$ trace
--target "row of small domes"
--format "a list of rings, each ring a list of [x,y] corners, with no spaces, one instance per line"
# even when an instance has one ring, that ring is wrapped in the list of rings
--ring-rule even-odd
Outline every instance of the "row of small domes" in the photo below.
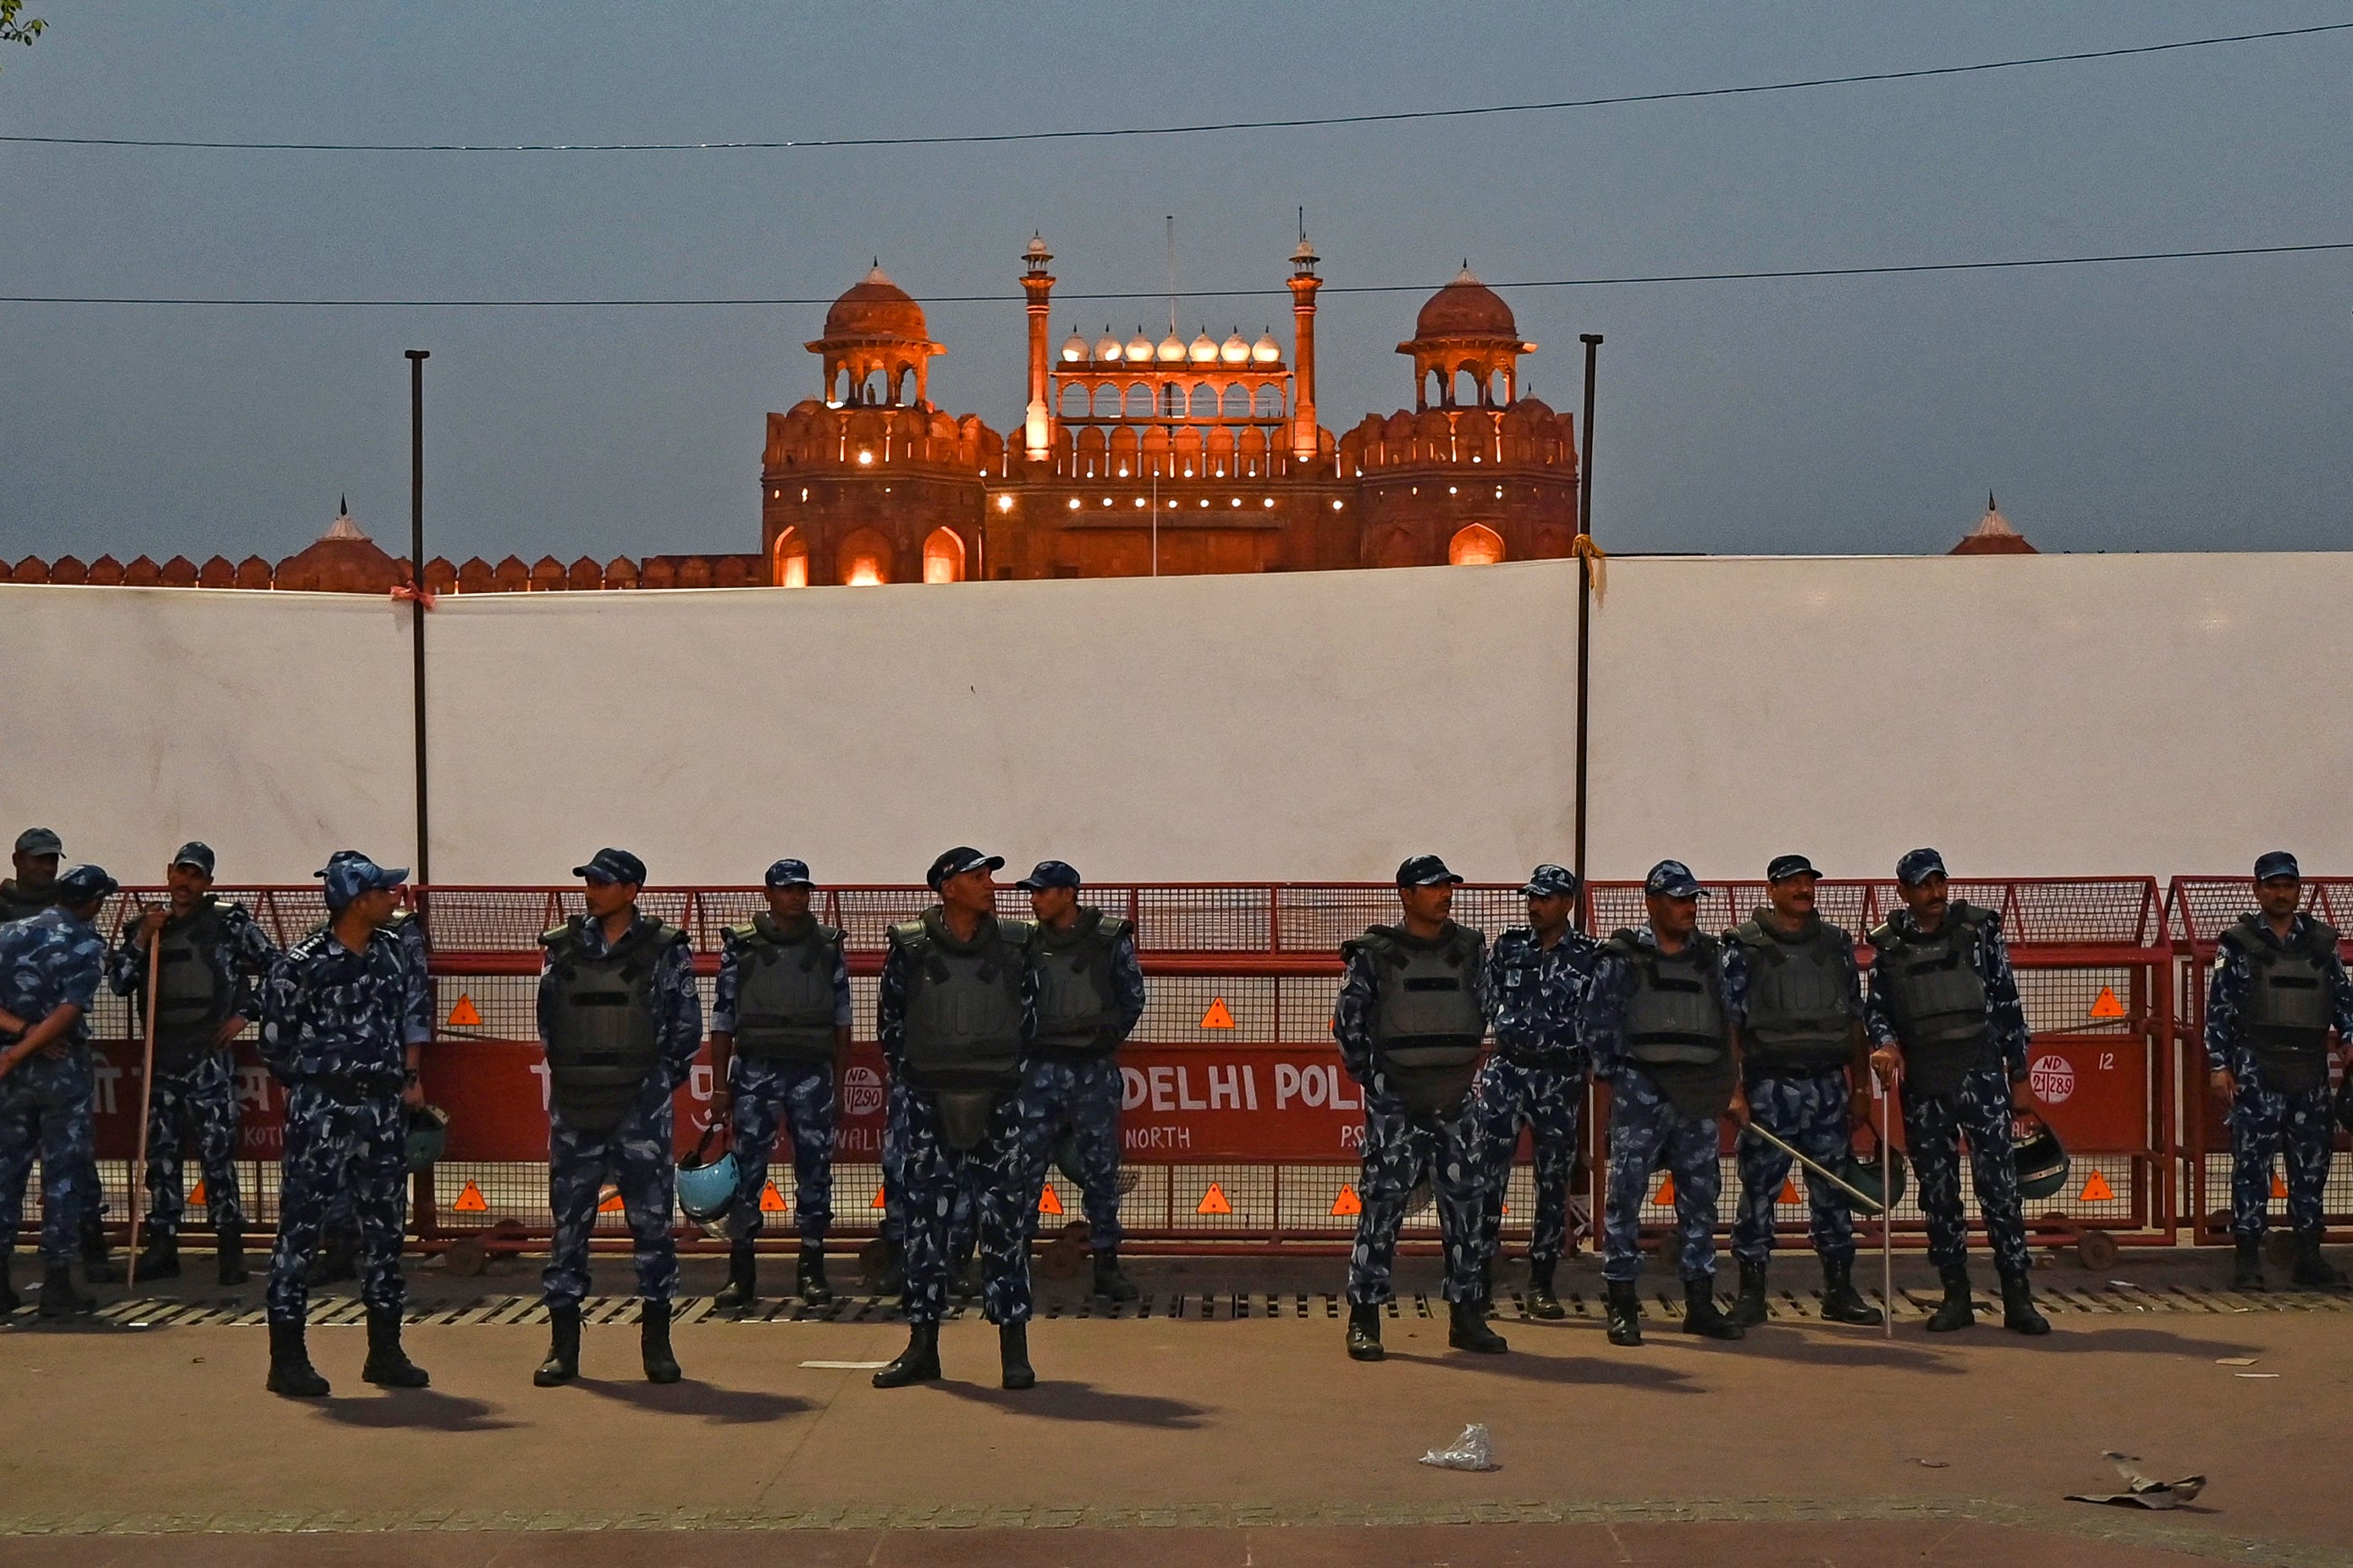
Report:
[[[1221,344],[1203,330],[1188,345],[1173,331],[1155,346],[1140,328],[1124,344],[1109,331],[1091,347],[1082,335],[1074,331],[1060,348],[1060,358],[1066,363],[1143,363],[1146,362],[1273,365],[1282,363],[1282,349],[1268,331],[1263,331],[1254,343],[1244,341],[1236,329]]]

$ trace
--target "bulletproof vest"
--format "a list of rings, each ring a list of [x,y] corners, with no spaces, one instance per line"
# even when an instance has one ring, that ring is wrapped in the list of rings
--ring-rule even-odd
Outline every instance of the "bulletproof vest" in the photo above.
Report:
[[[1687,1116],[1717,1116],[1729,1105],[1736,1075],[1728,1037],[1728,1016],[1721,992],[1720,947],[1714,939],[1694,931],[1673,955],[1640,942],[1630,930],[1615,932],[1605,952],[1622,960],[1635,982],[1624,1011],[1623,1037],[1627,1058],[1647,1073],[1678,1110]]]
[[[582,937],[586,917],[576,916],[540,938],[554,960],[540,994],[539,1021],[544,1037],[553,1102],[567,1124],[585,1132],[607,1132],[617,1125],[660,1058],[653,994],[655,974],[665,954],[686,938],[678,929],[641,916],[618,942],[601,953],[589,952]]]
[[[1037,1046],[1055,1055],[1094,1057],[1108,1054],[1120,1044],[1120,1022],[1113,983],[1113,960],[1118,942],[1133,930],[1127,921],[1090,907],[1079,909],[1074,925],[1060,931],[1041,922],[1035,928],[1031,952],[1038,973]]]
[[[1870,934],[1875,963],[1903,1049],[1906,1075],[1925,1091],[1943,1095],[1957,1093],[1961,1079],[1971,1069],[1995,1063],[2000,1057],[1992,1034],[1987,983],[1971,960],[1978,930],[1993,918],[1991,912],[1955,900],[1933,936],[1886,923]]]
[[[223,941],[226,921],[221,906],[208,894],[184,918],[167,919],[156,939],[159,944],[156,991],[153,1002],[156,1061],[160,1067],[182,1068],[210,1049],[220,1025],[227,1018],[235,999],[232,989],[216,971],[212,960]]]
[[[737,980],[734,1038],[737,1054],[754,1059],[831,1059],[837,1036],[835,975],[840,952],[841,932],[805,916],[786,926],[764,912],[749,925],[729,928],[736,942]]]
[[[2308,1090],[2325,1086],[2327,1077],[2327,1039],[2332,1022],[2337,932],[2316,919],[2294,942],[2280,942],[2261,916],[2250,913],[2226,931],[2221,941],[2246,961],[2251,983],[2239,1023],[2240,1041],[2256,1056],[2268,1081],[2283,1090]]]
[[[936,906],[917,920],[891,927],[890,941],[902,954],[905,984],[904,1036],[901,1064],[911,1084],[925,1090],[1000,1096],[1017,1079],[1022,1056],[1022,988],[1030,929],[1028,923],[984,917],[971,942],[957,941]]]
[[[55,884],[37,892],[26,890],[15,879],[0,880],[0,924],[30,918],[51,907],[56,900]]]
[[[1739,943],[1746,959],[1748,982],[1746,1029],[1749,1060],[1762,1070],[1821,1071],[1843,1066],[1853,1056],[1853,1026],[1860,1016],[1860,1000],[1852,973],[1852,937],[1841,929],[1812,917],[1798,933],[1785,932],[1763,910],[1727,934],[1727,941]]]
[[[1475,1076],[1487,1024],[1479,998],[1478,979],[1483,947],[1482,932],[1448,921],[1435,938],[1416,938],[1400,926],[1373,926],[1349,948],[1370,955],[1376,986],[1372,1017],[1372,1048],[1383,1074],[1416,1115],[1449,1114],[1462,1102]]]

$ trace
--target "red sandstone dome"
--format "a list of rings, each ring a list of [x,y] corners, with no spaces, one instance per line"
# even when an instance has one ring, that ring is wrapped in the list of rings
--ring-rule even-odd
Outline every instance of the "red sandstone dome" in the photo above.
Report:
[[[1422,307],[1416,320],[1417,339],[1467,338],[1519,338],[1513,312],[1502,298],[1477,279],[1466,266],[1457,278],[1433,295]]]
[[[928,341],[928,328],[923,310],[916,301],[886,276],[877,265],[865,279],[840,296],[828,311],[823,333],[827,339],[891,339],[921,342]]]

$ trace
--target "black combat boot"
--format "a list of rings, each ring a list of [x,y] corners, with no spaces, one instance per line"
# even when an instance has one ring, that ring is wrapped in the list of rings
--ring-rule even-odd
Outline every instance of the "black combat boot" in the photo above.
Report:
[[[643,1302],[641,1310],[641,1358],[646,1380],[658,1384],[674,1384],[681,1380],[681,1371],[672,1352],[670,1342],[672,1307],[670,1301],[649,1300]]]
[[[102,1225],[94,1217],[83,1228],[80,1254],[85,1281],[91,1284],[118,1282],[121,1278],[121,1268],[113,1260]]]
[[[1346,1350],[1350,1359],[1361,1362],[1377,1362],[1385,1359],[1385,1350],[1382,1344],[1380,1321],[1381,1307],[1378,1303],[1351,1303],[1346,1335]]]
[[[1745,1329],[1722,1312],[1715,1304],[1713,1275],[1685,1281],[1686,1309],[1682,1326],[1683,1331],[1718,1341],[1736,1341],[1745,1337]]]
[[[366,1310],[367,1354],[362,1374],[364,1381],[380,1386],[396,1388],[422,1388],[429,1385],[429,1374],[408,1359],[401,1345],[402,1316],[399,1308],[370,1306]]]
[[[47,1270],[39,1297],[39,1315],[44,1319],[61,1319],[95,1311],[96,1300],[75,1288],[70,1265],[51,1265]]]
[[[2235,1239],[2234,1262],[2231,1288],[2236,1291],[2263,1292],[2268,1290],[2263,1270],[2263,1238],[2259,1236],[2239,1235]]]
[[[354,1278],[356,1271],[356,1237],[352,1233],[338,1229],[324,1238],[308,1273],[307,1282],[313,1289]]]
[[[1553,1321],[1564,1319],[1567,1313],[1554,1290],[1556,1261],[1548,1259],[1541,1262],[1531,1260],[1528,1308],[1531,1316],[1539,1320]]]
[[[1640,1346],[1643,1342],[1640,1323],[1641,1310],[1636,1281],[1604,1279],[1604,1299],[1608,1341],[1613,1345],[1627,1347]]]
[[[741,1312],[755,1305],[757,1300],[756,1256],[754,1241],[743,1237],[731,1243],[729,1281],[713,1298],[714,1310]]]
[[[216,1234],[217,1282],[225,1288],[246,1284],[251,1277],[245,1258],[243,1232],[237,1226],[223,1226]]]
[[[2030,1336],[2044,1335],[2051,1331],[2051,1325],[2035,1306],[2028,1277],[2022,1272],[2015,1274],[2004,1273],[2000,1280],[2003,1306],[2003,1326],[2010,1331]]]
[[[804,1304],[813,1309],[830,1305],[835,1300],[826,1273],[824,1248],[821,1243],[804,1243],[799,1252],[797,1266],[797,1290]]]
[[[878,1389],[892,1389],[940,1379],[941,1372],[937,1351],[938,1325],[935,1321],[911,1322],[909,1344],[895,1360],[872,1373],[871,1383]]]
[[[13,1315],[22,1305],[21,1300],[14,1289],[5,1258],[0,1258],[0,1319],[5,1319]]]
[[[1761,1324],[1767,1319],[1767,1264],[1764,1260],[1753,1261],[1743,1258],[1738,1260],[1739,1289],[1731,1310],[1724,1315],[1726,1321],[1743,1329]]]
[[[1014,1392],[1034,1388],[1037,1379],[1028,1355],[1025,1322],[999,1325],[1002,1388]]]
[[[949,1281],[949,1290],[959,1301],[969,1302],[978,1300],[983,1295],[984,1282],[978,1258],[968,1258],[954,1269]]]
[[[549,1353],[533,1373],[535,1386],[551,1387],[569,1383],[578,1376],[581,1333],[581,1307],[577,1301],[552,1300],[548,1304],[551,1336]]]
[[[1820,1315],[1825,1321],[1853,1325],[1878,1326],[1883,1321],[1882,1311],[1870,1306],[1852,1284],[1853,1258],[1823,1257],[1821,1262],[1824,1283]]]
[[[1139,1289],[1122,1268],[1116,1249],[1096,1251],[1093,1255],[1093,1294],[1114,1303],[1129,1303],[1139,1300]]]
[[[895,1246],[891,1246],[879,1270],[870,1282],[871,1292],[879,1298],[888,1300],[902,1297],[906,1287],[903,1252]]]
[[[2321,1253],[2322,1236],[2319,1230],[2297,1232],[2295,1238],[2295,1260],[2291,1281],[2296,1288],[2332,1289],[2345,1285],[2344,1275],[2326,1261]]]
[[[1481,1353],[1504,1353],[1509,1349],[1506,1341],[1488,1325],[1486,1319],[1486,1303],[1480,1300],[1451,1301],[1449,1343],[1451,1348]]]
[[[175,1232],[158,1231],[138,1256],[135,1273],[137,1281],[178,1278],[182,1274]]]
[[[282,1323],[272,1321],[269,1326],[270,1364],[266,1384],[267,1391],[289,1398],[323,1398],[331,1393],[330,1384],[313,1369],[307,1353],[303,1322]]]
[[[1950,1332],[1970,1328],[1974,1323],[1974,1307],[1972,1290],[1966,1266],[1960,1265],[1941,1272],[1945,1291],[1944,1300],[1924,1326],[1929,1332]]]

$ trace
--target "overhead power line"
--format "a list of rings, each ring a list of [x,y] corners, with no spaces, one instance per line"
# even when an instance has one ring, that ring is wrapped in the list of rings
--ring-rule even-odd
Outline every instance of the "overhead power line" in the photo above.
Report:
[[[1489,286],[1503,289],[1535,289],[1881,276],[2039,268],[2111,264],[2353,251],[2353,240],[1978,260],[1605,276],[1497,281]],[[662,298],[453,298],[424,299],[118,295],[0,295],[0,304],[34,304],[339,309],[636,309],[831,305],[839,296],[694,296]],[[1440,286],[1430,283],[1324,285],[1325,295],[1431,293]],[[1024,294],[1000,292],[920,296],[920,304],[1022,303]],[[1055,296],[1056,303],[1166,299],[1157,291],[1071,291]],[[1275,286],[1188,290],[1185,297],[1192,300],[1286,296],[1287,288]]]
[[[917,147],[1167,136],[1363,125],[1529,113],[1734,97],[1968,75],[2027,68],[2140,57],[2206,47],[2353,31],[2351,21],[2133,46],[1915,68],[1779,80],[1770,82],[1588,98],[1330,116],[1214,121],[1163,125],[914,135],[821,137],[702,142],[480,143],[280,142],[95,136],[0,134],[0,143],[257,152],[446,153],[656,153]]]

